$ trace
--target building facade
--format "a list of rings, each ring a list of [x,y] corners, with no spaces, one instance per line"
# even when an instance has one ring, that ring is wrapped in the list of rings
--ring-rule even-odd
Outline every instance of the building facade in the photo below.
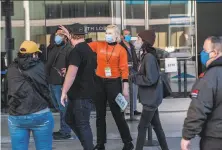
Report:
[[[104,40],[105,34],[105,27],[109,24],[117,24],[122,29],[128,29],[131,31],[134,41],[138,32],[147,29],[155,29],[157,38],[154,46],[163,50],[171,51],[170,55],[181,60],[179,63],[181,75],[176,72],[169,75],[173,91],[184,91],[182,84],[181,89],[177,86],[178,82],[178,78],[188,77],[186,83],[188,92],[197,76],[197,64],[194,58],[197,58],[196,39],[196,1],[184,0],[166,0],[162,1],[154,0],[128,0],[122,1],[100,0],[95,1],[91,0],[73,1],[67,1],[63,0],[55,1],[46,0],[42,1],[31,1],[13,1],[14,11],[14,16],[12,16],[12,37],[16,40],[14,41],[15,49],[13,52],[13,57],[15,57],[20,44],[26,39],[30,39],[40,44],[48,45],[50,36],[55,30],[58,25],[68,25],[79,22],[86,25],[88,32],[87,38],[91,38],[94,40]],[[1,51],[5,51],[5,17],[1,15]],[[182,79],[181,82],[184,84]]]
[[[133,36],[135,36],[139,31],[150,28],[156,29],[157,35],[157,39],[155,46],[162,48],[170,46],[178,47],[186,43],[180,37],[183,32],[187,32],[189,27],[189,18],[185,18],[188,24],[179,26],[176,28],[168,29],[173,26],[170,21],[170,16],[175,16],[180,15],[178,17],[188,16],[189,17],[194,16],[194,2],[186,1],[174,1],[172,0],[159,2],[157,1],[112,1],[108,0],[100,1],[93,1],[89,0],[81,1],[66,1],[62,0],[58,1],[48,1],[29,1],[29,9],[30,31],[30,39],[42,44],[48,44],[48,38],[47,36],[55,31],[55,27],[61,24],[64,25],[68,25],[77,22],[88,25],[87,26],[89,34],[87,35],[95,40],[104,40],[104,27],[109,24],[117,24],[121,29],[126,28],[131,30]],[[12,16],[12,35],[15,39],[15,47],[16,49],[25,38],[25,21],[24,5],[23,1],[14,1],[14,16]],[[1,49],[4,50],[4,38],[5,30],[4,17],[1,17],[1,34],[2,40]]]

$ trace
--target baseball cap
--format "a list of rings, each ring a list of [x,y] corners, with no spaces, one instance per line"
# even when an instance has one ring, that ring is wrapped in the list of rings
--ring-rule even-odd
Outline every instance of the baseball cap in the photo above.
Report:
[[[82,35],[87,34],[86,28],[83,24],[77,23],[73,23],[75,24],[70,25],[70,29],[73,34],[78,35]]]
[[[30,54],[38,52],[42,53],[41,52],[38,47],[36,43],[32,41],[25,41],[21,44],[20,49],[20,51],[18,52],[25,54]]]

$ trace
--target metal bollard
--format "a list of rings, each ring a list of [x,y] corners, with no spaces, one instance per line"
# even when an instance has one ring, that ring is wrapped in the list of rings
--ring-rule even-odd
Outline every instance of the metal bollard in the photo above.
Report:
[[[181,63],[178,59],[178,91],[180,95],[181,93],[181,84],[182,86],[181,77]]]
[[[187,92],[188,94],[187,89],[187,62],[188,61],[184,60],[184,97],[187,97]]]
[[[148,138],[145,142],[144,146],[148,146],[146,147],[153,146],[159,146],[159,142],[157,140],[153,140],[152,137],[152,126],[150,123],[148,126]]]

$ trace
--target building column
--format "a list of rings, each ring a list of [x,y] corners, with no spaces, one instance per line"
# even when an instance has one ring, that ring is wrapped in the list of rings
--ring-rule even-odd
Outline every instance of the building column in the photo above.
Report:
[[[114,1],[113,0],[109,1],[111,2],[111,14],[112,20],[112,24],[114,24]]]
[[[145,0],[145,6],[144,4],[145,8],[145,30],[148,30],[149,28],[149,23],[150,16],[149,12],[150,14],[149,7],[149,1],[147,0]]]
[[[114,7],[113,8],[115,13],[113,13],[113,19],[114,17],[113,22],[115,24],[121,29],[121,22],[122,24],[121,17],[121,1],[113,1],[114,5]]]
[[[126,28],[126,19],[125,21],[126,17],[126,2],[125,1],[121,1],[121,30],[122,30]]]
[[[25,17],[24,21],[25,29],[25,40],[30,40],[30,20],[29,5],[29,1],[28,0],[24,0],[23,3]]]

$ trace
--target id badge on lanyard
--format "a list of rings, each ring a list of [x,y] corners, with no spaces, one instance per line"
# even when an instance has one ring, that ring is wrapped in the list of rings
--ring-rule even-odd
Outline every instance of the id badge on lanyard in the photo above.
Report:
[[[107,64],[104,71],[105,71],[105,76],[107,77],[111,77],[112,76],[112,72],[111,68],[109,64],[111,58],[113,54],[113,52],[115,48],[115,47],[114,45],[113,49],[111,53],[111,56],[108,58],[107,54],[108,56],[107,48],[108,50],[108,46],[107,44],[106,51],[106,58]]]
[[[111,69],[108,65],[106,68],[105,66],[105,76],[107,77],[111,77],[112,75]]]

